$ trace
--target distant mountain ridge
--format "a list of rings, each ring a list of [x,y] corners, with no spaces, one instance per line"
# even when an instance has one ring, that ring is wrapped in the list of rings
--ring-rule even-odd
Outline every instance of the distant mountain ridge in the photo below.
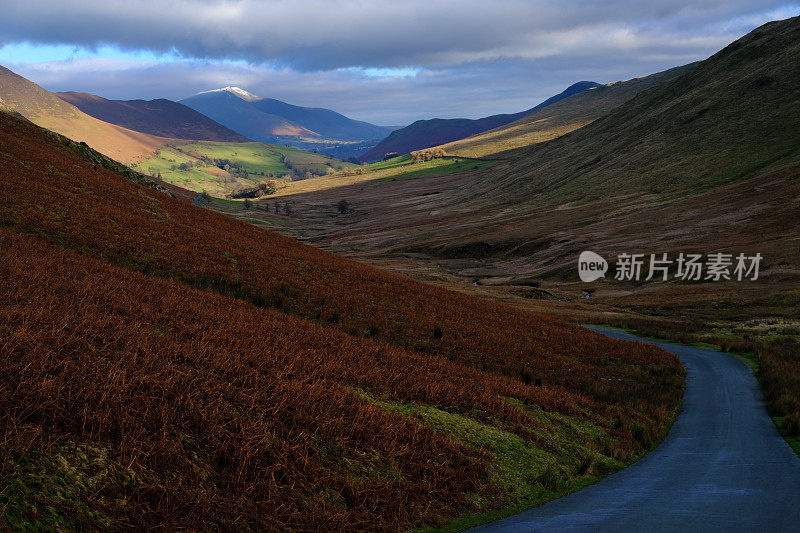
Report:
[[[682,75],[641,92],[603,118],[551,142],[519,149],[512,172],[506,171],[496,180],[538,195],[551,194],[553,198],[571,196],[586,201],[605,198],[609,191],[668,196],[708,190],[720,185],[758,176],[768,170],[800,161],[800,16],[765,24],[706,59],[685,69]]]
[[[268,142],[279,142],[284,139],[293,137],[301,140],[321,142],[325,141],[352,142],[381,139],[390,133],[390,129],[351,119],[330,109],[297,106],[273,99],[260,97],[238,87],[229,86],[224,88],[205,91],[179,101],[181,103],[209,117],[223,125],[254,140]]]
[[[276,115],[265,113],[252,106],[252,102],[231,91],[223,89],[203,92],[178,102],[209,117],[217,122],[254,140],[265,142],[276,142],[280,136],[315,139],[320,137],[317,133]]]
[[[298,124],[315,132],[327,139],[331,139],[353,141],[371,139],[381,139],[390,133],[389,129],[361,121],[354,120],[334,111],[323,108],[314,108],[297,106],[274,99],[264,98],[253,102],[253,106],[265,113],[276,115]]]
[[[57,92],[57,96],[89,115],[104,121],[133,130],[164,137],[221,142],[246,142],[250,139],[218,123],[199,112],[185,105],[165,99],[143,100],[111,100],[87,93],[73,92]]]
[[[419,120],[406,127],[394,131],[380,143],[360,157],[361,161],[374,162],[382,159],[386,153],[396,152],[402,154],[455,141],[511,123],[529,114],[575,94],[601,86],[597,82],[581,81],[570,86],[560,93],[549,98],[530,109],[517,113],[495,115],[478,119],[439,119]]]
[[[543,106],[508,124],[439,146],[449,155],[477,158],[491,156],[495,157],[503,152],[548,141],[580,128],[609,113],[644,90],[677,77],[691,69],[695,64],[690,64],[639,78],[611,83],[590,89],[559,100],[551,105]]]

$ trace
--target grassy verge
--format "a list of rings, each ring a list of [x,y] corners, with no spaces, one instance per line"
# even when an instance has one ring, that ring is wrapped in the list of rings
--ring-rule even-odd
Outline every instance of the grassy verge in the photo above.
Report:
[[[510,516],[560,497],[592,484],[640,459],[645,453],[622,460],[616,456],[616,443],[604,428],[578,417],[548,412],[511,398],[505,398],[510,404],[523,411],[535,422],[531,438],[525,439],[509,430],[501,422],[476,409],[470,416],[443,410],[434,406],[390,401],[360,390],[359,394],[389,411],[420,421],[427,426],[473,450],[487,451],[491,454],[487,481],[490,489],[466,495],[476,510],[439,527],[431,527],[421,530],[428,533],[461,531]],[[677,415],[677,410],[670,419],[659,441],[663,440]],[[655,443],[648,452],[657,447]]]
[[[758,342],[756,348],[760,362],[758,376],[764,390],[770,412],[781,434],[800,457],[800,340],[796,337],[776,337]]]
[[[796,454],[800,457],[800,436],[790,434],[789,430],[785,426],[785,417],[781,416],[772,416],[771,418],[777,427],[781,435],[787,442]]]
[[[5,468],[7,473],[0,496],[0,505],[6,525],[13,531],[74,530],[107,530],[113,528],[113,520],[106,514],[122,508],[127,504],[126,493],[140,481],[134,472],[109,458],[109,449],[91,445],[76,445],[67,444],[54,448],[47,453],[37,450],[21,453],[8,448],[2,453],[8,458]]]

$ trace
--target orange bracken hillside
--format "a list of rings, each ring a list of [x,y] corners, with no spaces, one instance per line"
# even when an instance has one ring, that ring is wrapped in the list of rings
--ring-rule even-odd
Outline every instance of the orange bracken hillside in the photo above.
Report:
[[[126,498],[126,510],[107,503],[103,511],[143,525],[156,525],[161,519],[178,526],[236,522],[259,528],[273,523],[334,529],[370,524],[371,530],[397,523],[410,524],[467,506],[461,492],[481,489],[485,458],[402,416],[384,411],[354,391],[356,387],[393,398],[442,405],[465,411],[475,408],[513,423],[531,423],[521,411],[501,400],[501,395],[535,402],[538,394],[518,381],[477,371],[445,360],[380,345],[225,297],[188,289],[176,281],[154,280],[18,234],[0,230],[0,272],[4,280],[0,371],[4,376],[1,425],[5,441],[16,449],[47,448],[71,440],[98,442],[112,448],[117,464],[133,465],[141,482],[118,487],[108,482],[106,497]],[[339,446],[364,468],[392,468],[409,481],[400,484],[392,477],[358,480],[345,477],[318,446]],[[337,491],[349,505],[325,501],[326,493],[317,486]],[[580,400],[561,393],[561,401]]]
[[[99,120],[82,112],[77,108],[35,84],[0,65],[0,103],[38,125],[66,136],[78,142],[84,142],[91,147],[109,157],[127,164],[146,159],[154,155],[159,149],[167,144],[168,139],[131,130]]]
[[[97,167],[52,134],[6,113],[0,113],[0,267],[2,308],[0,312],[0,433],[0,505],[7,525],[137,529],[157,525],[178,528],[405,530],[513,503],[515,489],[494,477],[500,450],[464,441],[413,412],[421,406],[506,434],[548,458],[567,448],[569,456],[527,473],[545,495],[564,490],[566,480],[591,477],[597,456],[618,467],[647,450],[662,434],[680,400],[683,373],[674,357],[654,347],[611,340],[559,321],[424,284],[345,259],[172,198]]]

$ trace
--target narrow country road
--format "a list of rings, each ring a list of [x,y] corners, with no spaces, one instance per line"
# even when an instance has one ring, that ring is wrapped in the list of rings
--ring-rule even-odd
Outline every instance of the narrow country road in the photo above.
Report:
[[[714,351],[659,342],[653,343],[679,356],[688,373],[683,409],[664,442],[653,452],[635,464],[589,487],[520,514],[473,529],[477,532],[613,531],[652,532],[671,531],[690,532],[707,531],[800,532],[800,460],[778,433],[767,413],[758,383],[747,365],[736,357]],[[591,328],[613,338],[641,340],[619,331]]]

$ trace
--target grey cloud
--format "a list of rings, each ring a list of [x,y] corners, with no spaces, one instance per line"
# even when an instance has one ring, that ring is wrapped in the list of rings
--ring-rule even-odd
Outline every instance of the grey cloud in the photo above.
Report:
[[[3,2],[4,19],[12,22],[0,28],[0,43],[24,41],[94,47],[109,43],[125,49],[173,52],[188,58],[216,59],[240,59],[255,63],[272,62],[299,70],[327,70],[352,66],[375,67],[442,67],[481,59],[554,57],[566,51],[601,45],[622,48],[666,35],[678,38],[702,35],[709,24],[776,9],[782,3],[766,0],[692,1],[672,0],[644,2],[636,0],[583,1],[479,0],[446,1],[438,0],[368,1],[363,0],[311,1],[278,0],[266,1],[247,0],[231,1],[178,0],[171,2],[148,0],[89,0],[78,2],[44,0],[31,2]],[[628,32],[629,42],[612,39],[621,32]]]
[[[299,105],[328,107],[351,117],[383,125],[403,125],[418,119],[463,117],[476,118],[493,114],[517,112],[531,107],[576,81],[585,80],[611,82],[648,74],[698,59],[693,53],[679,54],[646,60],[634,55],[618,54],[603,58],[589,54],[572,58],[512,59],[473,62],[450,68],[426,69],[411,77],[369,77],[358,71],[342,70],[319,72],[298,72],[291,69],[276,69],[264,66],[208,61],[154,63],[97,59],[84,59],[52,63],[6,65],[11,69],[52,91],[84,91],[114,99],[151,98],[163,97],[177,100],[204,90],[230,85],[238,85],[258,95],[276,98]]]
[[[183,1],[162,4],[148,0],[62,2],[44,1],[3,5],[4,17],[14,23],[0,25],[0,43],[23,41],[91,47],[109,44],[136,50],[173,51],[193,59],[150,62],[96,58],[7,66],[49,89],[84,91],[118,99],[167,97],[176,100],[206,89],[235,84],[255,93],[301,105],[329,107],[354,118],[384,125],[399,125],[426,118],[478,117],[527,109],[578,80],[610,82],[649,74],[704,58],[766,20],[799,14],[800,8],[766,0],[692,1],[535,1],[523,0],[442,2],[438,0],[408,0],[400,2],[340,1],[325,2]],[[355,67],[409,67],[421,69],[414,77],[368,77]]]

